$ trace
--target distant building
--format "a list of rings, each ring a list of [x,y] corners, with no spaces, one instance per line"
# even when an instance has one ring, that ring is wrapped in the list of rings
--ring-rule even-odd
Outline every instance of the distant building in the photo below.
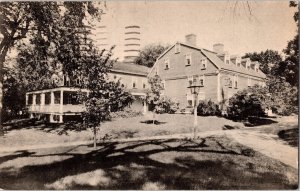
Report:
[[[196,35],[191,34],[186,36],[186,42],[184,43],[177,42],[163,53],[158,58],[155,64],[152,68],[148,76],[158,75],[162,78],[164,86],[163,94],[179,101],[181,107],[191,107],[194,103],[194,97],[188,88],[193,82],[196,82],[202,86],[199,93],[198,98],[200,100],[211,100],[216,103],[219,103],[223,100],[227,100],[238,91],[257,84],[263,86],[265,83],[266,76],[259,68],[259,62],[253,62],[249,59],[242,59],[238,56],[231,56],[226,52],[224,50],[224,45],[220,43],[213,45],[213,51],[196,47]]]
[[[125,40],[124,47],[124,62],[127,63],[133,63],[135,59],[139,56],[141,43],[140,44],[141,39],[141,35],[140,26],[135,25],[125,26],[125,37],[124,42]]]

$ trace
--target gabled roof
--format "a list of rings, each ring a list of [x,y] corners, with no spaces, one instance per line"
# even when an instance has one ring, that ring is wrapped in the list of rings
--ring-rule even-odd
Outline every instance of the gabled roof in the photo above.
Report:
[[[121,62],[117,62],[115,63],[114,63],[112,68],[111,71],[114,72],[130,74],[140,75],[143,76],[147,76],[147,75],[149,72],[150,68],[149,68],[145,66],[134,64],[127,63]]]
[[[266,78],[266,75],[260,70],[257,72],[253,70],[249,70],[246,68],[242,66],[236,66],[230,59],[229,64],[227,64],[221,60],[216,52],[201,48],[200,48],[183,43],[176,42],[184,46],[195,49],[203,53],[218,69],[223,69],[225,70],[232,71],[249,75],[262,78]],[[169,48],[163,53],[159,56],[157,60],[158,60],[161,58],[175,46],[175,44]],[[156,62],[154,66],[151,69],[149,74],[151,73],[157,62]],[[245,58],[247,59],[242,59],[242,62],[247,60],[250,58]]]

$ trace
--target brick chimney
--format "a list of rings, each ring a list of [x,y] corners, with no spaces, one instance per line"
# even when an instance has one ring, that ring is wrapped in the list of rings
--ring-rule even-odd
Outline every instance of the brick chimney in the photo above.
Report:
[[[220,43],[216,43],[218,44],[214,44],[213,47],[213,51],[219,54],[224,54],[224,44]]]
[[[186,45],[187,44],[192,46],[196,46],[196,40],[197,36],[194,34],[189,34],[185,36]]]

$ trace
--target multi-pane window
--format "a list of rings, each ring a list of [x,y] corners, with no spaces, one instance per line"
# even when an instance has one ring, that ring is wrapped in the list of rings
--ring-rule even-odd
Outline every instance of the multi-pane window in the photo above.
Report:
[[[29,94],[28,97],[28,105],[32,105],[33,103],[33,94]]]
[[[36,104],[39,105],[41,104],[41,94],[36,94]]]
[[[206,69],[206,67],[207,59],[203,58],[201,60],[201,69]]]
[[[54,104],[60,104],[60,99],[61,99],[60,95],[60,91],[56,91],[58,92],[54,92]]]
[[[132,88],[137,88],[137,79],[136,78],[132,78]]]
[[[204,76],[200,76],[199,79],[199,84],[200,86],[204,86]]]
[[[168,70],[170,67],[169,59],[168,58],[164,60],[165,65],[165,69]]]
[[[191,54],[186,54],[185,57],[185,64],[186,66],[190,66],[192,61],[191,58]]]
[[[51,102],[51,93],[49,92],[50,93],[45,93],[45,105],[49,105]]]

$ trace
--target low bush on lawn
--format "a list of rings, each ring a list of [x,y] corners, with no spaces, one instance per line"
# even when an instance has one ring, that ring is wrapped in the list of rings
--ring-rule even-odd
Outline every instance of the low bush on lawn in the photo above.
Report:
[[[142,116],[142,112],[138,111],[134,111],[129,109],[125,109],[125,110],[114,112],[111,113],[111,118],[129,118],[133,117]]]
[[[203,100],[205,101],[200,101],[197,107],[197,115],[200,116],[220,116],[221,114],[221,109],[220,111],[219,106],[220,105],[216,104],[210,100],[209,101]]]

